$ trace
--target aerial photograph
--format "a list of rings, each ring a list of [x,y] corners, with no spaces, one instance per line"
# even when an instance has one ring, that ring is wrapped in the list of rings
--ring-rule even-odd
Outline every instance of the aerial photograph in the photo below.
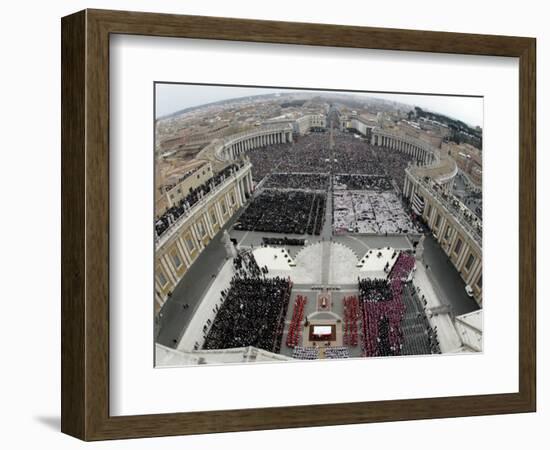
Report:
[[[483,352],[482,265],[482,204],[483,98],[478,96],[390,93],[195,84],[155,82],[154,215],[151,219],[154,244],[154,307],[155,367],[286,362],[356,358],[449,355]]]

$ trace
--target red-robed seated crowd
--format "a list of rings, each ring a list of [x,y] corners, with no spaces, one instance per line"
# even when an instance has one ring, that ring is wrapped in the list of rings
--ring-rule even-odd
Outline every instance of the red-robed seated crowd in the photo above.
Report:
[[[287,338],[286,343],[287,347],[293,347],[297,346],[302,333],[301,323],[303,319],[304,315],[304,309],[307,302],[307,297],[300,295],[298,295],[295,301],[294,306],[291,322],[289,326]]]
[[[406,281],[415,266],[415,260],[414,256],[410,254],[405,252],[401,252],[398,257],[391,271],[390,276],[391,279],[398,279],[404,281]]]
[[[362,305],[363,350],[365,356],[382,356],[399,355],[403,346],[403,335],[401,324],[405,310],[405,305],[403,301],[403,284],[409,276],[415,265],[415,260],[413,256],[405,252],[401,252],[391,272],[388,280],[378,279],[367,279],[359,280],[359,295]]]
[[[345,345],[356,346],[358,343],[358,329],[357,322],[360,315],[359,312],[359,304],[358,300],[356,296],[352,296],[348,297],[344,297],[343,301],[344,307],[344,327],[343,342]]]

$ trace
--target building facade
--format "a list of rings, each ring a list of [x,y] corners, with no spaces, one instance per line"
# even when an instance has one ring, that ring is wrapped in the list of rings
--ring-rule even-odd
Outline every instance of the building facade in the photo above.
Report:
[[[181,177],[175,185],[163,187],[163,191],[157,198],[155,202],[155,213],[157,216],[161,215],[169,208],[173,206],[188,195],[193,190],[207,182],[213,175],[213,170],[210,162],[205,162],[191,169]]]
[[[414,167],[406,169],[406,176],[403,193],[405,197],[409,201],[414,212],[422,218],[432,232],[437,241],[466,284],[471,287],[474,299],[481,307],[482,303],[482,222],[464,205],[457,198],[445,191],[443,187],[427,176],[421,177],[415,174]]]
[[[466,174],[468,178],[476,187],[481,188],[482,184],[482,152],[477,148],[471,145],[465,143],[457,144],[453,142],[447,142],[442,144],[442,151],[446,153],[455,160],[459,168]]]
[[[155,303],[158,312],[189,268],[208,244],[221,229],[245,203],[253,191],[253,184],[251,172],[251,164],[247,161],[232,174],[194,205],[182,216],[164,233],[155,242],[156,261],[155,274]]]

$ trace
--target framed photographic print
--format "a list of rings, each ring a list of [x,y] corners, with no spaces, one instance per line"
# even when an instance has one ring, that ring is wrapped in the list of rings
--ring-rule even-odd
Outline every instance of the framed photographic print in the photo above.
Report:
[[[536,401],[535,279],[536,209],[535,39],[526,38],[96,10],[87,10],[62,18],[62,431],[85,440],[206,433],[535,411]]]

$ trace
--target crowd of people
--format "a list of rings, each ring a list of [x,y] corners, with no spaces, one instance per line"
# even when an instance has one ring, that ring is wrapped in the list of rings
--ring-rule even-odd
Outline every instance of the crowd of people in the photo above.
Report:
[[[277,144],[255,149],[247,153],[253,165],[253,179],[258,182],[271,173],[305,173],[360,174],[384,176],[388,176],[396,181],[398,186],[403,187],[405,168],[413,161],[413,157],[401,151],[373,146],[363,139],[356,138],[353,134],[345,133],[336,129],[333,131],[334,147],[331,151],[329,133],[311,133],[305,136],[296,136],[293,143]]]
[[[382,191],[389,191],[393,189],[391,180],[388,176],[382,175],[347,174],[339,174],[334,176],[334,190],[359,190]]]
[[[359,302],[356,296],[343,297],[344,313],[344,323],[343,344],[351,346],[357,346],[358,342],[358,327],[357,323],[360,316]]]
[[[256,276],[252,277],[247,276],[243,278],[234,276],[228,289],[222,291],[221,306],[206,336],[202,349],[223,349],[253,346],[271,352],[279,353],[284,327],[284,321],[291,293],[292,283],[289,279],[279,277],[269,278]]]
[[[294,307],[290,324],[289,324],[287,337],[286,342],[287,347],[293,348],[298,345],[303,329],[302,325],[302,321],[304,317],[304,310],[307,303],[307,297],[300,295],[298,295],[294,303]]]
[[[235,230],[242,230],[296,234],[314,234],[319,235],[325,220],[326,194],[302,191],[288,191],[264,190],[256,196],[234,226]]]
[[[394,265],[391,270],[390,277],[398,279],[402,281],[407,281],[408,277],[415,267],[416,261],[414,256],[409,253],[402,251],[398,256],[396,261]]]
[[[405,170],[410,163],[414,162],[413,157],[398,150],[385,148],[377,153],[383,164],[387,175],[394,180],[399,189],[402,189],[404,185],[405,175]]]
[[[278,144],[252,150],[247,153],[253,166],[253,176],[255,181],[260,181],[267,175],[274,172],[285,173],[329,173],[331,166],[329,158],[329,147],[328,134],[324,133],[312,133],[306,136],[296,136],[293,143]]]
[[[329,193],[334,199],[333,228],[336,233],[389,234],[406,234],[417,230],[394,190],[396,185],[399,190],[403,185],[406,167],[414,160],[411,156],[397,150],[373,146],[366,140],[335,129],[332,133],[311,133],[304,136],[296,136],[294,142],[263,147],[249,151],[248,155],[253,166],[253,177],[257,182],[264,180],[261,189],[316,190],[327,191],[333,182],[334,191]],[[305,222],[309,201],[298,201],[298,205],[291,205],[292,199],[281,194],[277,197],[261,192],[261,202],[253,201],[252,211],[244,216],[239,229],[304,234],[315,234],[322,229],[322,221]],[[325,202],[318,200],[320,208],[324,213]],[[272,210],[273,214],[265,212],[264,203]]]
[[[222,183],[230,176],[234,173],[239,170],[240,166],[236,164],[231,164],[219,172],[207,181],[195,189],[193,189],[183,198],[174,205],[165,211],[163,215],[156,218],[155,227],[157,237],[159,237],[180,217],[187,212],[206,195]]]
[[[383,192],[371,191],[363,191],[335,190],[333,194],[333,229],[335,233],[352,232],[363,234],[407,234],[419,231],[413,222],[410,214],[406,212],[400,200],[394,192],[388,191]]]
[[[390,301],[392,299],[391,294],[391,287],[389,281],[386,279],[360,279],[358,285],[359,295],[362,302],[366,302],[377,303]]]
[[[301,246],[305,245],[305,240],[300,238],[289,238],[285,236],[283,237],[262,237],[262,243],[267,246],[269,245],[278,246]]]
[[[436,329],[432,328],[426,315],[422,302],[411,289],[405,286],[403,293],[403,298],[405,306],[405,312],[401,326],[404,336],[401,354],[406,355],[437,354],[441,353]]]
[[[333,173],[342,174],[356,174],[385,175],[386,173],[384,165],[380,158],[379,149],[371,145],[367,141],[357,138],[352,134],[335,131],[334,134],[335,150],[333,154],[333,159],[332,169]]]
[[[402,300],[402,289],[400,280],[363,279],[359,281],[359,296],[362,308],[363,350],[365,356],[393,356],[401,354],[403,336],[401,327],[405,306]]]
[[[319,347],[297,347],[299,346],[293,348],[293,358],[297,359],[308,360],[314,360],[319,358]]]
[[[329,347],[325,348],[324,352],[325,358],[330,359],[342,359],[349,358],[351,357],[350,353],[349,348],[343,346],[340,346],[336,347]]]
[[[360,279],[358,283],[361,306],[364,356],[384,356],[440,353],[436,330],[431,327],[420,300],[414,297],[415,293],[410,291],[407,282],[411,273],[415,267],[415,258],[409,253],[401,251],[389,274],[388,279]]]
[[[259,277],[264,276],[268,273],[268,267],[264,266],[260,267],[257,262],[253,254],[250,250],[241,250],[233,260],[234,271],[235,277],[240,278],[245,278],[250,277],[255,278]]]
[[[297,189],[314,190],[327,190],[329,186],[329,174],[305,173],[275,173],[268,176],[262,187],[269,188]]]

